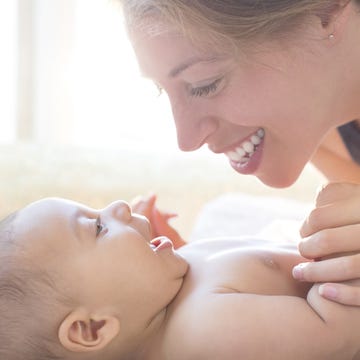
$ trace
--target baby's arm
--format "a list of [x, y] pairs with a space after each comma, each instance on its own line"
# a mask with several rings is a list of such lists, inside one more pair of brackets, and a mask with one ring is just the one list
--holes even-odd
[[196, 300], [200, 304], [192, 306], [194, 310], [192, 314], [187, 314], [188, 324], [188, 331], [182, 348], [191, 352], [183, 354], [186, 359], [206, 360], [258, 359], [277, 360], [281, 359], [304, 360], [336, 360], [357, 359], [357, 354], [360, 342], [360, 334], [358, 330], [360, 325], [360, 310], [356, 307], [349, 307], [326, 300], [320, 296], [316, 284], [308, 293], [308, 300], [293, 296], [269, 296], [241, 293], [227, 293], [203, 294]]
[[160, 236], [166, 236], [173, 242], [175, 250], [176, 249], [186, 244], [178, 232], [169, 224], [169, 220], [177, 215], [174, 213], [166, 212], [159, 210], [155, 204], [156, 202], [156, 195], [151, 195], [147, 197], [138, 197], [133, 200], [131, 204], [133, 212], [146, 216], [150, 223], [152, 228], [152, 234], [153, 238]]

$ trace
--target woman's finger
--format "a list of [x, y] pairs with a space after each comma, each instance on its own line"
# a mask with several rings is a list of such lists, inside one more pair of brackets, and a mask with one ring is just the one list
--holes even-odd
[[338, 257], [315, 262], [301, 263], [293, 268], [293, 275], [295, 279], [310, 282], [338, 282], [358, 278], [360, 273], [360, 254]]
[[360, 185], [352, 183], [342, 183], [331, 183], [327, 184], [320, 189], [317, 194], [316, 201], [316, 207], [318, 207], [326, 205], [343, 200], [349, 198], [353, 198], [360, 195]]
[[360, 289], [358, 286], [354, 286], [345, 284], [331, 283], [325, 283], [319, 286], [319, 291], [320, 295], [329, 300], [337, 302], [345, 305], [360, 306]]
[[310, 236], [300, 241], [298, 245], [301, 255], [309, 259], [316, 259], [328, 256], [333, 256], [337, 254], [357, 251], [360, 252], [360, 223], [357, 224], [321, 230]]
[[313, 209], [308, 217], [303, 224], [300, 230], [301, 237], [307, 237], [321, 230], [339, 227], [349, 225], [360, 223], [360, 198], [349, 198]]

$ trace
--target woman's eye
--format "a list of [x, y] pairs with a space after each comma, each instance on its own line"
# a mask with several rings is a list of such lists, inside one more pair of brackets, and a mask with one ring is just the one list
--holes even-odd
[[190, 95], [193, 97], [204, 97], [208, 96], [216, 91], [221, 80], [221, 78], [220, 78], [211, 83], [211, 84], [204, 86], [193, 88], [190, 89]]
[[101, 221], [101, 219], [99, 216], [96, 220], [96, 237], [98, 237], [102, 231], [104, 227]]

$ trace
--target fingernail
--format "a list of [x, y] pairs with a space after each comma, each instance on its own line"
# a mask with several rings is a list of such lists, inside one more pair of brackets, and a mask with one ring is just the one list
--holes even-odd
[[337, 298], [338, 294], [338, 292], [336, 288], [335, 287], [328, 284], [323, 284], [319, 286], [319, 294], [324, 297], [330, 299], [334, 300]]
[[303, 280], [304, 278], [303, 270], [306, 265], [305, 263], [300, 263], [293, 268], [292, 273], [294, 278], [298, 280]]

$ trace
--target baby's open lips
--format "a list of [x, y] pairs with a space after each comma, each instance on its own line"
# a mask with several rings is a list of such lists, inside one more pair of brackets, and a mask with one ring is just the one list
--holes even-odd
[[160, 236], [150, 241], [150, 247], [155, 251], [169, 247], [173, 247], [173, 245], [170, 239], [164, 236]]
[[150, 245], [150, 247], [154, 250], [157, 248], [158, 244], [156, 238], [154, 242], [154, 240], [151, 240]]

